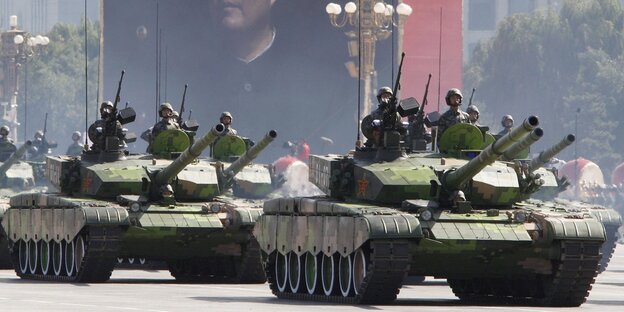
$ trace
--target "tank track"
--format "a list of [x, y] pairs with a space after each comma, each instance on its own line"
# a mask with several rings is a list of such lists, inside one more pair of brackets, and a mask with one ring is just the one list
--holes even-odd
[[519, 280], [515, 278], [503, 279], [448, 279], [449, 284], [455, 295], [463, 301], [473, 303], [477, 302], [500, 303], [520, 302], [540, 306], [569, 307], [579, 306], [586, 300], [597, 273], [600, 256], [599, 252], [601, 243], [594, 241], [561, 241], [561, 255], [559, 260], [553, 261], [553, 274], [548, 276], [540, 275], [535, 276], [535, 279]]
[[262, 283], [266, 282], [264, 270], [262, 266], [260, 248], [258, 243], [254, 238], [246, 244], [242, 246], [242, 255], [235, 257], [224, 257], [178, 260], [169, 263], [169, 270], [171, 274], [177, 281], [184, 282], [227, 283]]
[[2, 229], [0, 227], [0, 269], [9, 269], [13, 268], [13, 266], [11, 260], [11, 255], [9, 254], [8, 247], [8, 240], [4, 234]]
[[404, 240], [369, 240], [371, 252], [370, 255], [370, 261], [367, 267], [366, 277], [360, 286], [357, 295], [346, 297], [339, 295], [327, 296], [323, 294], [294, 293], [280, 292], [274, 277], [274, 257], [270, 257], [265, 267], [267, 272], [267, 279], [273, 294], [282, 299], [301, 300], [317, 301], [350, 304], [383, 304], [391, 302], [395, 300], [402, 285], [404, 279], [409, 269], [409, 243]]
[[605, 226], [606, 240], [603, 244], [600, 251], [602, 255], [601, 259], [599, 264], [600, 264], [598, 273], [602, 273], [606, 270], [611, 259], [617, 243], [618, 237], [618, 226]]
[[16, 249], [18, 248], [13, 248], [12, 256], [13, 258], [14, 270], [19, 277], [24, 279], [43, 280], [68, 282], [91, 283], [105, 282], [109, 280], [116, 263], [116, 258], [118, 250], [120, 246], [120, 238], [122, 234], [121, 228], [117, 226], [103, 227], [105, 226], [89, 226], [82, 230], [88, 232], [86, 251], [83, 260], [80, 264], [80, 268], [77, 275], [71, 276], [58, 276], [51, 274], [46, 275], [40, 274], [24, 274], [20, 272], [18, 255]]

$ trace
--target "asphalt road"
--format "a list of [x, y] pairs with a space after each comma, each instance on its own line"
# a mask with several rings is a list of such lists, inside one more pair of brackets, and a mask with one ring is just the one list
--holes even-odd
[[70, 284], [21, 280], [11, 270], [0, 270], [0, 311], [146, 311], [153, 312], [176, 311], [272, 311], [316, 311], [323, 309], [330, 311], [354, 311], [373, 310], [396, 311], [447, 311], [451, 310], [474, 311], [594, 311], [622, 311], [624, 307], [624, 245], [619, 245], [606, 272], [599, 275], [586, 303], [578, 308], [567, 309], [524, 306], [463, 306], [453, 294], [445, 281], [427, 278], [421, 286], [404, 286], [397, 300], [392, 305], [374, 306], [356, 306], [280, 300], [273, 296], [266, 284], [257, 285], [231, 285], [177, 284], [167, 271], [115, 270], [109, 282], [100, 284]]

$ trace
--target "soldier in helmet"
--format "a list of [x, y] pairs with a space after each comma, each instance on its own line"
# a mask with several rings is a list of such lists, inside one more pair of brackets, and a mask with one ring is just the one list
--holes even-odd
[[230, 112], [226, 111], [221, 114], [220, 119], [220, 123], [221, 123], [225, 126], [224, 135], [237, 135], [237, 131], [233, 128], [231, 126], [233, 119], [232, 115]]
[[159, 115], [162, 119], [154, 125], [152, 129], [152, 133], [151, 137], [153, 141], [160, 133], [166, 130], [176, 129], [180, 129], [180, 127], [177, 123], [177, 119], [175, 118], [173, 113], [174, 111], [170, 103], [166, 102], [160, 105], [159, 111]]
[[469, 115], [461, 110], [460, 107], [462, 103], [462, 99], [463, 97], [460, 90], [455, 88], [451, 88], [453, 89], [448, 90], [445, 100], [449, 108], [445, 113], [441, 115], [437, 123], [438, 127], [438, 142], [441, 137], [446, 130], [453, 125], [459, 123], [469, 123]]
[[84, 148], [83, 144], [81, 142], [82, 136], [80, 132], [81, 131], [74, 131], [72, 134], [72, 138], [73, 142], [68, 148], [66, 154], [70, 156], [80, 156]]
[[16, 151], [16, 147], [13, 142], [12, 139], [9, 138], [10, 130], [8, 126], [4, 125], [4, 126], [0, 127], [0, 161], [4, 161], [9, 158], [12, 153]]
[[[368, 140], [366, 145], [381, 145], [381, 140], [375, 138], [374, 130], [379, 130], [380, 132], [382, 128], [390, 126], [389, 124], [394, 123], [395, 125], [400, 123], [400, 115], [396, 112], [392, 115], [385, 114], [391, 109], [393, 94], [393, 90], [389, 87], [386, 86], [379, 89], [377, 95], [378, 105], [377, 109], [363, 119], [361, 123], [361, 130], [363, 134]], [[375, 122], [376, 119], [380, 122]]]
[[502, 117], [501, 124], [503, 128], [497, 135], [497, 137], [501, 137], [505, 135], [510, 132], [512, 128], [514, 123], [513, 118], [511, 115], [506, 115]]
[[[106, 150], [106, 135], [114, 135], [118, 137], [121, 142], [123, 142], [125, 135], [121, 123], [116, 118], [114, 110], [114, 104], [110, 101], [101, 102], [100, 111], [101, 119], [95, 121], [88, 129], [88, 137], [93, 143], [90, 150], [97, 151]], [[109, 127], [113, 129], [106, 129]]]
[[468, 113], [469, 117], [469, 123], [474, 125], [478, 127], [480, 125], [478, 122], [479, 117], [480, 113], [476, 105], [473, 104], [468, 106], [466, 112]]
[[29, 155], [27, 159], [37, 161], [43, 161], [45, 154], [50, 153], [50, 147], [51, 147], [45, 138], [45, 133], [41, 130], [37, 130], [34, 135], [34, 139], [29, 149]]

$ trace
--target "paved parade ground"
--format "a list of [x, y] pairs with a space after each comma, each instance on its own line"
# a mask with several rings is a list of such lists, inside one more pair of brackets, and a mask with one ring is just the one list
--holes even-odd
[[356, 306], [281, 300], [273, 296], [266, 284], [241, 285], [215, 284], [177, 284], [167, 271], [115, 270], [110, 281], [100, 284], [69, 284], [49, 282], [37, 282], [19, 279], [12, 270], [0, 270], [0, 311], [147, 311], [151, 312], [174, 311], [316, 311], [322, 309], [329, 311], [357, 311], [372, 310], [395, 311], [447, 311], [451, 310], [474, 311], [569, 311], [573, 310], [594, 311], [622, 311], [624, 307], [624, 245], [618, 245], [607, 271], [599, 275], [586, 303], [579, 308], [570, 309], [523, 306], [463, 306], [453, 294], [444, 280], [427, 278], [421, 286], [404, 286], [397, 300], [392, 305], [374, 306]]

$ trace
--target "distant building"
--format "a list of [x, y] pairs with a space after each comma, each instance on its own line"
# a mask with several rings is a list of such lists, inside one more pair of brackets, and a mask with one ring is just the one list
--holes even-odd
[[463, 0], [463, 44], [464, 50], [463, 55], [464, 63], [466, 63], [471, 59], [473, 50], [478, 42], [486, 40], [494, 36], [499, 22], [505, 18], [514, 14], [525, 13], [531, 13], [535, 11], [550, 8], [560, 8], [563, 1], [551, 0]]
[[[4, 30], [9, 28], [9, 16], [14, 15], [18, 15], [19, 28], [23, 29], [35, 34], [46, 33], [56, 24], [60, 22], [73, 23], [78, 23], [84, 14], [84, 0], [0, 0], [0, 29]], [[100, 1], [87, 0], [87, 15], [90, 20], [99, 20], [99, 13]]]

